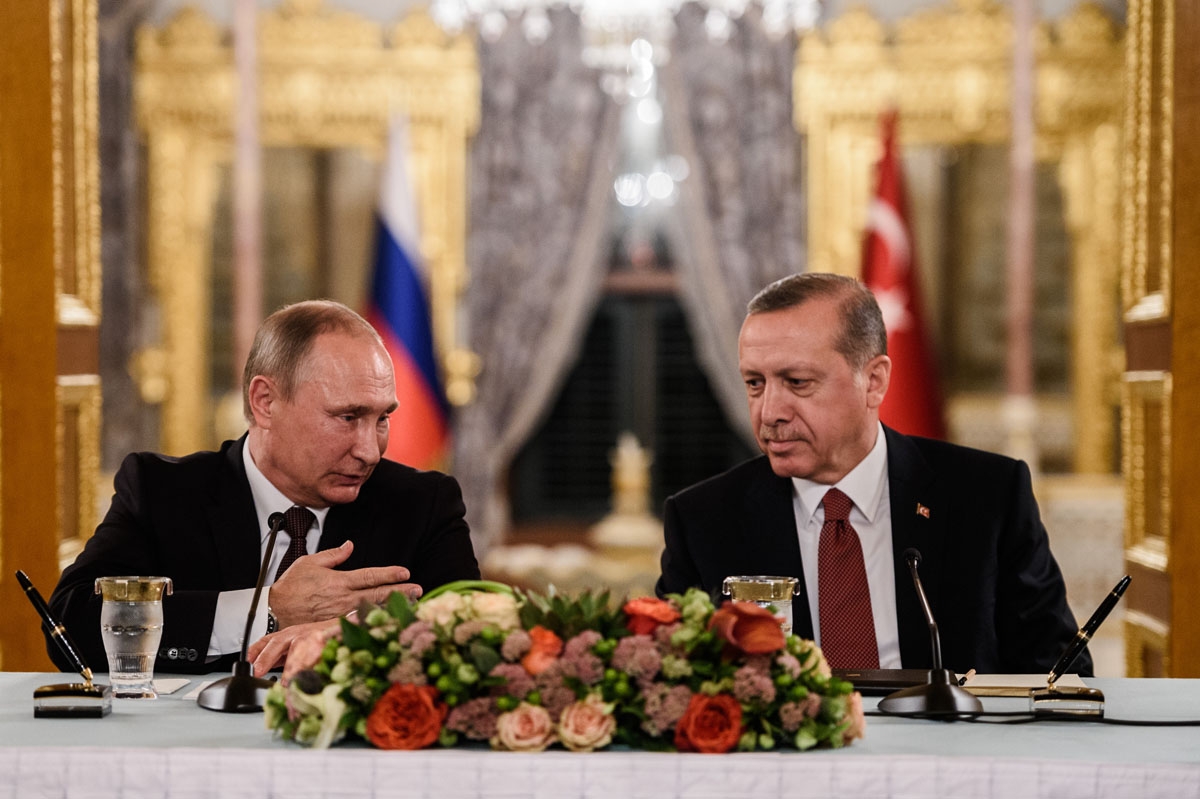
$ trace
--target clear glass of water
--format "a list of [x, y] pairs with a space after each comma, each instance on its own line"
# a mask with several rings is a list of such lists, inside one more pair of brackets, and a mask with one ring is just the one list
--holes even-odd
[[103, 640], [109, 665], [109, 677], [114, 696], [120, 698], [157, 698], [153, 683], [153, 668], [162, 633], [163, 615], [162, 596], [172, 594], [173, 586], [171, 578], [139, 576], [99, 577], [95, 583], [95, 592], [102, 595], [101, 623]]
[[722, 594], [729, 596], [733, 602], [752, 602], [762, 607], [772, 609], [782, 620], [782, 627], [785, 635], [792, 633], [793, 623], [792, 596], [799, 590], [799, 579], [787, 576], [755, 575], [726, 576], [722, 586]]

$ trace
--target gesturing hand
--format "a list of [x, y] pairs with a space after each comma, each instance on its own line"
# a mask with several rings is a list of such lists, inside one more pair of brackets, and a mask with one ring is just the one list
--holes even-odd
[[410, 576], [409, 570], [401, 566], [368, 567], [349, 571], [339, 571], [334, 568], [345, 561], [353, 551], [353, 541], [348, 541], [337, 548], [303, 556], [296, 560], [270, 589], [269, 599], [271, 610], [282, 627], [332, 619], [350, 612], [364, 602], [381, 605], [393, 591], [401, 591], [414, 600], [422, 594], [421, 586], [405, 582]]

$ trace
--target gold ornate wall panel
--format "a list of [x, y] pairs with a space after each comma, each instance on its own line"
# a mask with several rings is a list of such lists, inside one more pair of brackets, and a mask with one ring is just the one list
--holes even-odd
[[[858, 275], [873, 166], [879, 155], [879, 113], [892, 106], [900, 112], [899, 134], [904, 145], [1002, 144], [1009, 140], [1012, 20], [1008, 6], [989, 0], [957, 0], [942, 7], [920, 12], [889, 29], [865, 9], [852, 10], [801, 40], [794, 79], [796, 127], [806, 137], [808, 181], [808, 263], [811, 270]], [[1076, 434], [1075, 471], [1110, 472], [1114, 469], [1112, 415], [1119, 396], [1120, 352], [1113, 309], [1117, 306], [1119, 262], [1117, 228], [1120, 188], [1122, 45], [1115, 25], [1095, 4], [1084, 2], [1052, 27], [1041, 23], [1035, 30], [1036, 84], [1036, 158], [1057, 165], [1071, 245], [1073, 344], [1072, 391]]]
[[[19, 567], [47, 592], [58, 577], [60, 544], [89, 535], [94, 523], [94, 494], [98, 470], [99, 421], [98, 342], [100, 283], [97, 130], [97, 28], [95, 0], [52, 0], [48, 3], [0, 3], [0, 83], [5, 86], [0, 120], [0, 446], [0, 602], [14, 610], [0, 618], [0, 669], [35, 672], [51, 668], [39, 624], [20, 608], [28, 607], [11, 574]], [[86, 380], [97, 389], [90, 401], [61, 394], [59, 385]]]
[[64, 567], [73, 561], [96, 526], [98, 481], [100, 470], [101, 387], [98, 376], [92, 375], [59, 376], [57, 389], [56, 458], [61, 489], [57, 508], [58, 526], [63, 532], [59, 542], [59, 563]]
[[[465, 256], [467, 145], [479, 122], [479, 80], [476, 53], [468, 36], [447, 37], [424, 11], [414, 11], [386, 32], [374, 22], [323, 6], [318, 0], [288, 0], [260, 15], [258, 30], [260, 133], [263, 146], [358, 147], [381, 159], [390, 119], [395, 113], [407, 114], [419, 204], [422, 256], [430, 269], [434, 333], [451, 401], [463, 404], [473, 397], [473, 360], [458, 340], [457, 306], [468, 279]], [[198, 11], [184, 10], [165, 26], [138, 32], [135, 84], [138, 126], [145, 140], [148, 160], [148, 260], [152, 283], [161, 306], [161, 347], [142, 352], [132, 366], [147, 401], [162, 398], [162, 450], [178, 454], [211, 445], [199, 420], [213, 417], [209, 399], [211, 246], [219, 167], [232, 161], [233, 117], [237, 86], [229, 34]]]
[[1172, 172], [1170, 168], [1172, 157], [1174, 34], [1173, 3], [1148, 0], [1129, 0], [1127, 16], [1128, 28], [1126, 50], [1124, 136], [1127, 143], [1122, 164], [1122, 186], [1124, 198], [1122, 233], [1122, 304], [1132, 321], [1163, 319], [1170, 313], [1171, 280]]
[[1126, 672], [1127, 677], [1160, 677], [1171, 672], [1171, 658], [1167, 645], [1169, 638], [1169, 627], [1156, 618], [1137, 611], [1126, 611], [1124, 623]]
[[50, 3], [54, 92], [53, 104], [55, 165], [55, 215], [57, 312], [60, 325], [95, 328], [100, 318], [100, 224], [98, 136], [98, 62], [95, 0], [57, 0]]
[[1167, 490], [1171, 472], [1171, 376], [1169, 372], [1145, 371], [1124, 373], [1123, 418], [1124, 459], [1123, 472], [1127, 481], [1150, 490], [1131, 497], [1126, 512], [1126, 557], [1149, 569], [1165, 572], [1170, 560], [1169, 540], [1166, 534], [1167, 522], [1171, 517], [1170, 495]]
[[61, 555], [78, 551], [97, 525], [96, 492], [100, 469], [100, 382], [98, 372], [101, 276], [98, 129], [98, 52], [97, 9], [95, 0], [56, 0], [50, 3], [53, 95], [55, 271], [57, 334], [56, 421], [55, 428], [57, 476], [56, 524], [60, 565], [70, 561]]
[[[1126, 599], [1130, 634], [1129, 671], [1147, 676], [1194, 677], [1200, 675], [1200, 618], [1195, 613], [1200, 557], [1200, 496], [1195, 489], [1195, 475], [1200, 468], [1200, 451], [1192, 444], [1200, 430], [1200, 276], [1191, 260], [1200, 245], [1200, 145], [1195, 134], [1200, 127], [1200, 7], [1182, 0], [1129, 0], [1126, 61], [1125, 140], [1123, 164], [1122, 301], [1125, 317], [1126, 382], [1132, 387], [1145, 375], [1147, 389], [1127, 391], [1122, 410], [1129, 418], [1122, 442], [1134, 464], [1126, 473], [1126, 566], [1135, 579]], [[1161, 459], [1162, 468], [1152, 468], [1151, 458]]]

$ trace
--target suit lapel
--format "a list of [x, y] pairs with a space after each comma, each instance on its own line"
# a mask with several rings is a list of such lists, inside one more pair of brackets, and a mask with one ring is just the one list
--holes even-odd
[[242, 459], [247, 437], [244, 436], [225, 450], [216, 479], [216, 489], [207, 506], [208, 523], [217, 553], [222, 578], [221, 585], [250, 587], [256, 584], [261, 555], [257, 515]]
[[[320, 551], [335, 548], [350, 539], [355, 531], [368, 529], [369, 521], [366, 517], [366, 509], [364, 503], [356, 501], [348, 504], [332, 506], [326, 517], [319, 544]], [[364, 542], [361, 536], [356, 541], [355, 551], [340, 567], [344, 569], [354, 569], [366, 564], [364, 559], [369, 555], [364, 548]]]
[[929, 632], [904, 555], [908, 548], [917, 548], [922, 557], [919, 573], [930, 604], [935, 609], [939, 606], [944, 564], [943, 555], [948, 534], [949, 505], [945, 490], [912, 440], [885, 427], [888, 449], [888, 468], [898, 624], [902, 663], [906, 669], [932, 663]]

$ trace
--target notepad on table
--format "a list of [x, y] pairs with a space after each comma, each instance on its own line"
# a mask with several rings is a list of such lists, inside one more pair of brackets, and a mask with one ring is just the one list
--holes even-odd
[[[1045, 688], [1047, 683], [1047, 674], [977, 674], [968, 678], [964, 686], [966, 690], [977, 696], [1027, 697], [1032, 689]], [[1059, 678], [1055, 684], [1060, 687], [1086, 688], [1085, 682], [1076, 674], [1066, 674]]]

